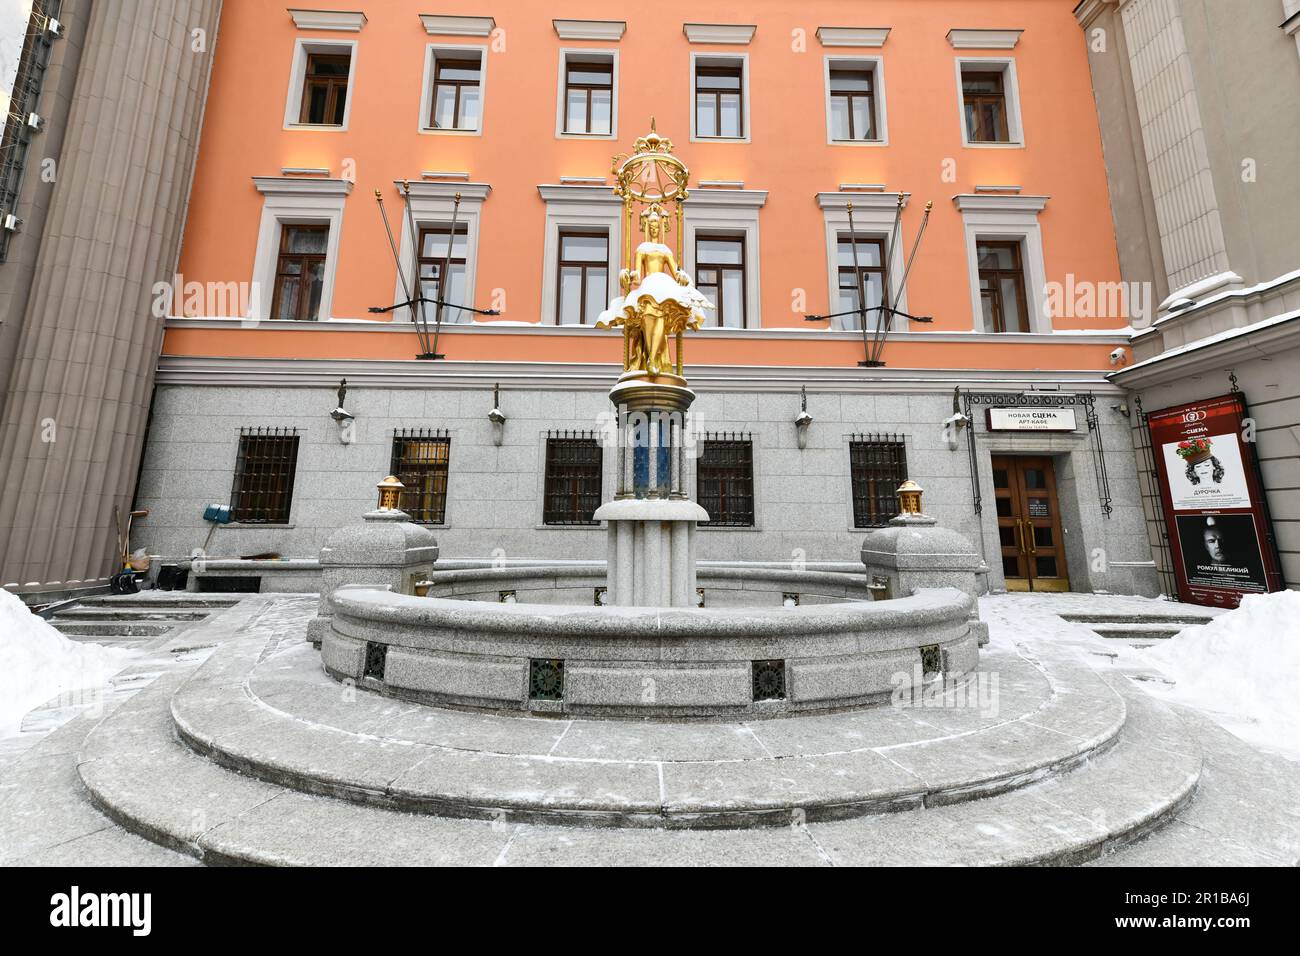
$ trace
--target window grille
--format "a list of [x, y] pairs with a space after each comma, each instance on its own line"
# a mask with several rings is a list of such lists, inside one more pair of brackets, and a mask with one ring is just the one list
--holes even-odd
[[725, 434], [706, 434], [697, 464], [697, 501], [709, 514], [710, 520], [701, 524], [711, 527], [749, 527], [754, 525], [753, 459], [751, 435], [725, 432]]
[[904, 436], [892, 434], [862, 434], [853, 436], [850, 442], [850, 463], [854, 521], [854, 528], [870, 528], [883, 526], [900, 512], [896, 489], [907, 478], [905, 443]]
[[450, 438], [445, 430], [434, 431], [413, 429], [394, 430], [390, 473], [396, 476], [405, 487], [401, 494], [399, 508], [411, 516], [412, 522], [424, 524], [443, 524], [445, 519], [450, 446]]
[[546, 449], [543, 523], [549, 525], [595, 525], [594, 513], [601, 503], [603, 450], [594, 432], [566, 431], [553, 431], [548, 434]]
[[295, 476], [299, 439], [296, 429], [266, 428], [246, 428], [241, 431], [231, 502], [232, 519], [237, 522], [283, 524], [289, 521]]

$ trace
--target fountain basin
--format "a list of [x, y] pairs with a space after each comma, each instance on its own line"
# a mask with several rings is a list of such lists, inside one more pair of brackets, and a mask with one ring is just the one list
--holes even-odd
[[433, 704], [526, 713], [664, 717], [768, 716], [870, 705], [939, 677], [957, 677], [975, 668], [978, 657], [978, 634], [970, 627], [974, 599], [956, 588], [939, 588], [888, 601], [843, 601], [792, 607], [710, 607], [694, 609], [507, 603], [409, 596], [379, 590], [343, 588], [333, 594], [329, 629], [322, 638], [322, 657], [328, 674], [392, 696]]

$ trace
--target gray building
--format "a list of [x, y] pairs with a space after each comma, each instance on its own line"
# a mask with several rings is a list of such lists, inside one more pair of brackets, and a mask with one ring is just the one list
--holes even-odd
[[[1260, 470], [1285, 586], [1300, 588], [1300, 252], [1300, 197], [1295, 178], [1300, 136], [1295, 107], [1300, 81], [1300, 1], [1274, 0], [1226, 3], [1208, 0], [1085, 0], [1074, 11], [1087, 37], [1124, 280], [1149, 285], [1160, 303], [1153, 321], [1133, 332], [1133, 363], [1108, 376], [1130, 392], [1135, 445], [1142, 451], [1150, 445], [1144, 414], [1240, 390], [1247, 404]], [[1169, 590], [1173, 575], [1170, 541], [1149, 454], [1138, 455], [1151, 546]]]
[[163, 328], [150, 311], [153, 284], [171, 276], [175, 268], [216, 36], [220, 0], [36, 0], [22, 54], [0, 164], [0, 254], [0, 586], [23, 589], [74, 589], [101, 584], [119, 568], [117, 535], [132, 502]]

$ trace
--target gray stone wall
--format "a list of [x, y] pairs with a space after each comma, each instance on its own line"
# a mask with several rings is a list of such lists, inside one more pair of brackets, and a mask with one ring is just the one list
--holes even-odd
[[[610, 406], [603, 390], [503, 389], [500, 407], [508, 418], [501, 447], [494, 445], [487, 413], [492, 406], [491, 389], [350, 389], [347, 407], [355, 416], [355, 443], [341, 444], [338, 425], [327, 414], [336, 405], [334, 390], [322, 388], [241, 388], [168, 385], [158, 389], [137, 503], [152, 512], [136, 529], [137, 543], [166, 558], [182, 557], [203, 544], [209, 527], [201, 518], [206, 503], [229, 503], [240, 431], [244, 427], [296, 427], [301, 435], [290, 523], [286, 526], [224, 526], [216, 531], [207, 554], [218, 559], [274, 551], [289, 557], [314, 557], [331, 531], [374, 505], [376, 484], [390, 469], [394, 428], [446, 428], [451, 438], [446, 524], [435, 529], [443, 557], [604, 559], [605, 531], [600, 528], [556, 528], [541, 524], [545, 438], [551, 429], [597, 430]], [[1079, 431], [1070, 436], [989, 435], [979, 426], [979, 455], [985, 512], [974, 515], [966, 435], [950, 450], [941, 425], [951, 413], [951, 390], [945, 387], [926, 394], [808, 394], [808, 410], [814, 419], [805, 449], [799, 450], [794, 420], [800, 409], [798, 393], [734, 392], [699, 394], [693, 409], [701, 432], [748, 432], [753, 440], [756, 523], [753, 529], [701, 528], [698, 537], [699, 558], [738, 561], [857, 561], [864, 531], [853, 528], [848, 442], [855, 433], [899, 433], [905, 437], [908, 475], [925, 487], [925, 510], [986, 549], [993, 589], [1002, 586], [989, 454], [991, 450], [1055, 455], [1070, 551], [1070, 572], [1075, 589], [1155, 593], [1155, 576], [1151, 567], [1116, 567], [1113, 562], [1150, 562], [1126, 420], [1104, 400], [1097, 401], [1115, 510], [1109, 519], [1101, 516], [1098, 480], [1081, 409]], [[1084, 556], [1101, 547], [1111, 562], [1106, 571], [1093, 571]], [[606, 450], [605, 495], [612, 495], [612, 448]]]

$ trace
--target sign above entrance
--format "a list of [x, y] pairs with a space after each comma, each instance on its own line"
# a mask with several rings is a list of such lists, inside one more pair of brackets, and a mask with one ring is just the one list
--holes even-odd
[[988, 431], [1031, 431], [1070, 432], [1075, 431], [1077, 426], [1075, 410], [1069, 407], [990, 407], [986, 409]]

